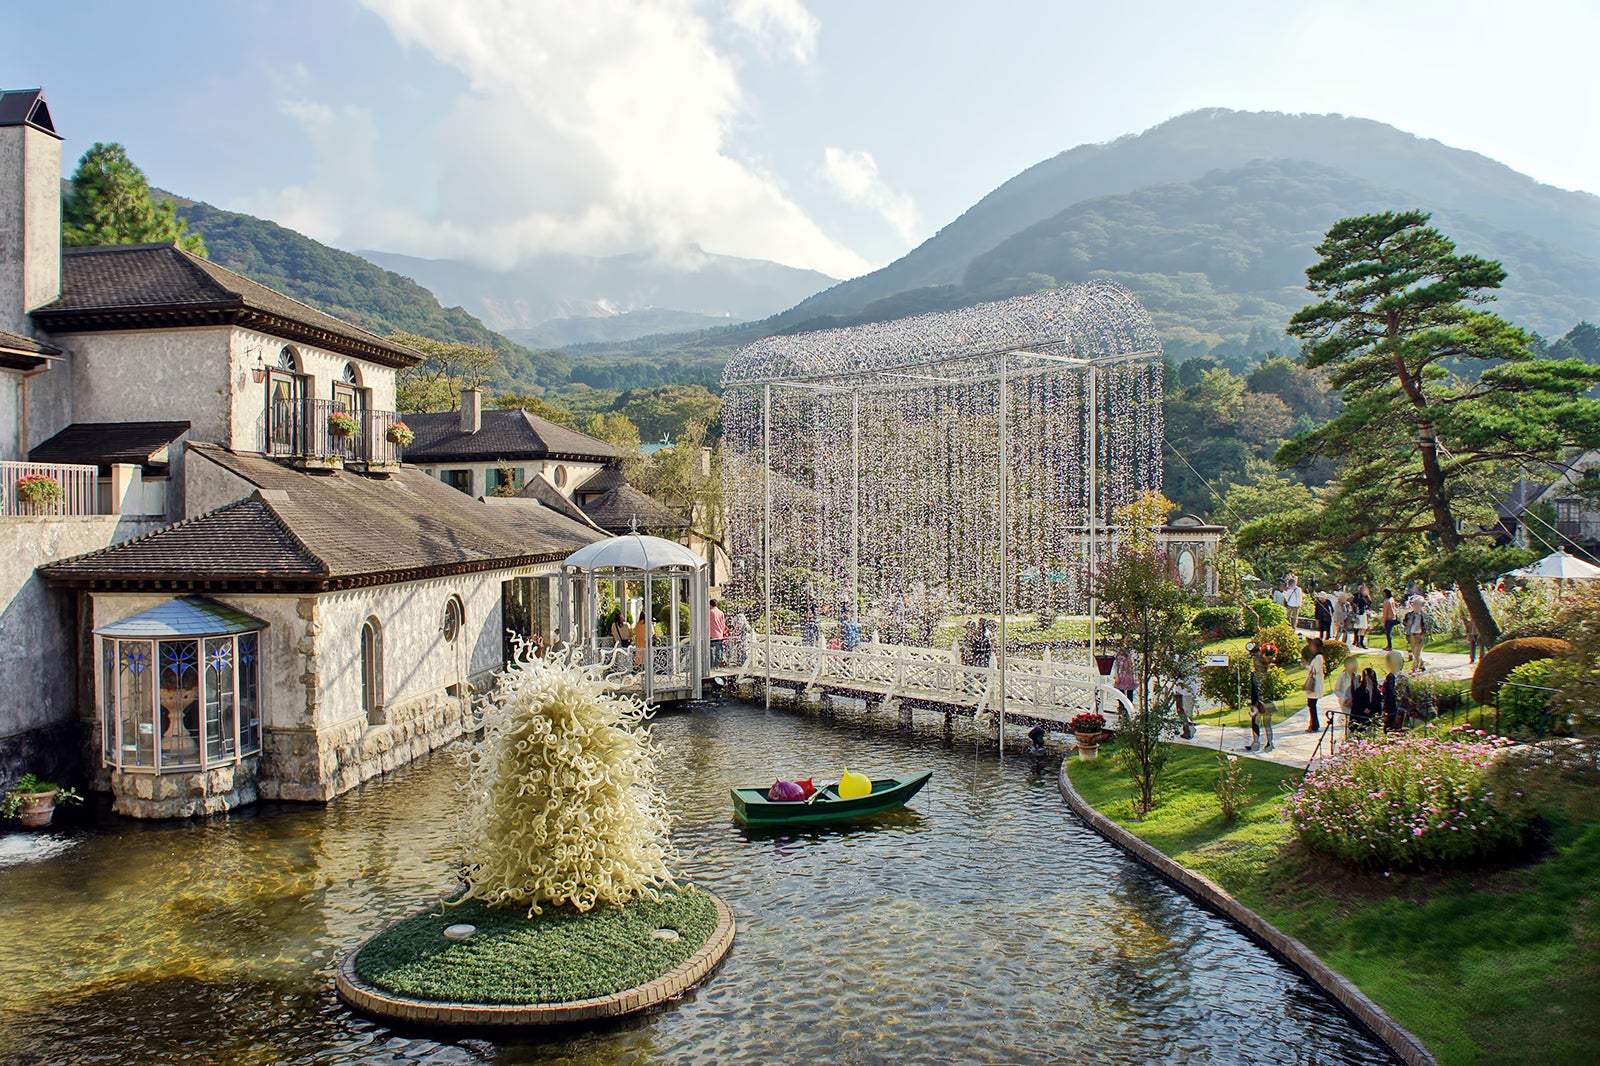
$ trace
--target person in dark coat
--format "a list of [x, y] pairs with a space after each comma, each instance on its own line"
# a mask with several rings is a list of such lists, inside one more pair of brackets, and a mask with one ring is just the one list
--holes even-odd
[[1404, 657], [1399, 651], [1390, 651], [1385, 658], [1387, 673], [1382, 683], [1381, 696], [1381, 704], [1384, 726], [1387, 731], [1399, 731], [1403, 726], [1403, 721], [1400, 711], [1398, 691], [1399, 681], [1397, 676], [1404, 663]]

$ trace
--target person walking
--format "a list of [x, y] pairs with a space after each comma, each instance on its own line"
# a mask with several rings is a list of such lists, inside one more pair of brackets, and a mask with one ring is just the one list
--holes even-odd
[[1303, 592], [1299, 585], [1297, 576], [1291, 573], [1286, 579], [1284, 603], [1287, 615], [1287, 622], [1291, 629], [1298, 629], [1300, 609], [1303, 603]]
[[718, 600], [712, 599], [709, 603], [708, 619], [711, 650], [711, 662], [713, 670], [724, 666], [725, 646], [728, 634], [728, 623], [726, 615], [719, 607]]
[[1392, 642], [1393, 630], [1399, 618], [1398, 605], [1392, 591], [1386, 587], [1383, 591], [1384, 599], [1381, 606], [1381, 618], [1386, 644], [1386, 651], [1394, 651]]
[[1350, 635], [1352, 631], [1350, 594], [1346, 591], [1336, 590], [1329, 595], [1333, 610], [1332, 631], [1339, 640], [1349, 644], [1353, 642]]
[[[1253, 753], [1258, 750], [1269, 752], [1274, 750], [1272, 722], [1272, 707], [1266, 697], [1269, 687], [1270, 658], [1264, 650], [1252, 641], [1246, 645], [1246, 652], [1251, 656], [1251, 671], [1249, 679], [1249, 698], [1252, 739], [1249, 745], [1240, 750]], [[1263, 730], [1265, 734], [1265, 746], [1261, 742]]]
[[1319, 591], [1315, 594], [1314, 611], [1314, 627], [1319, 637], [1323, 640], [1329, 639], [1331, 635], [1333, 607], [1329, 594], [1324, 591]]
[[1419, 674], [1424, 671], [1423, 651], [1427, 633], [1427, 601], [1419, 591], [1414, 590], [1407, 602], [1404, 618], [1404, 629], [1407, 639], [1411, 660], [1410, 673]]
[[1322, 652], [1324, 642], [1318, 637], [1312, 637], [1307, 642], [1305, 651], [1307, 666], [1307, 674], [1304, 687], [1310, 719], [1306, 732], [1316, 732], [1321, 728], [1319, 716], [1318, 703], [1325, 693], [1326, 687], [1325, 662]]
[[1347, 738], [1353, 720], [1355, 691], [1360, 681], [1359, 664], [1358, 657], [1348, 654], [1334, 680], [1334, 691], [1341, 713], [1345, 716]]

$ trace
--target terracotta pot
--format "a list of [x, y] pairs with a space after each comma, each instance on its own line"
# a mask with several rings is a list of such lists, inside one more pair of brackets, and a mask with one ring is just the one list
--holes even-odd
[[22, 802], [17, 816], [23, 826], [31, 828], [42, 828], [51, 824], [58, 792], [53, 790], [46, 792], [23, 794], [20, 798]]
[[1080, 760], [1089, 760], [1096, 759], [1098, 755], [1098, 749], [1102, 733], [1097, 732], [1093, 733], [1075, 733]]

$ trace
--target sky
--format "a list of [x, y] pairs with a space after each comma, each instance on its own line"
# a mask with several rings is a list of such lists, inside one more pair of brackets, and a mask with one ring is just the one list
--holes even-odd
[[1546, 184], [1600, 194], [1600, 84], [1591, 67], [1600, 9], [1592, 0], [1257, 2], [1078, 2], [1074, 0], [320, 0], [0, 0], [0, 88], [44, 86], [63, 144], [65, 172], [93, 141], [120, 141], [159, 188], [276, 221], [338, 247], [470, 260], [501, 269], [542, 251], [599, 254], [698, 247], [850, 277], [897, 259], [1021, 169], [1072, 147], [1136, 133], [1183, 112], [1206, 107], [1357, 115], [1492, 157]]

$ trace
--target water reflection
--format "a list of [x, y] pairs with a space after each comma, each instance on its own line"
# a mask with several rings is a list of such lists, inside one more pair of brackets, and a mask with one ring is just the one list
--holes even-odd
[[[0, 1060], [28, 1063], [525, 1063], [997, 1061], [1026, 1062], [1388, 1062], [1324, 1000], [1243, 937], [1131, 863], [1074, 820], [1054, 792], [1055, 762], [1023, 754], [999, 765], [991, 750], [962, 733], [905, 731], [881, 714], [871, 721], [842, 707], [832, 723], [729, 701], [658, 719], [680, 850], [695, 880], [729, 900], [742, 925], [734, 951], [714, 980], [665, 1013], [603, 1029], [492, 1041], [395, 1030], [354, 1017], [334, 997], [328, 972], [341, 950], [437, 895], [451, 880], [457, 766], [444, 754], [362, 787], [326, 808], [269, 807], [200, 824], [110, 824], [91, 831], [0, 840], [0, 974]], [[732, 821], [728, 787], [794, 775], [834, 779], [844, 765], [878, 775], [931, 767], [937, 772], [909, 810], [886, 813], [861, 826], [752, 831]]]

